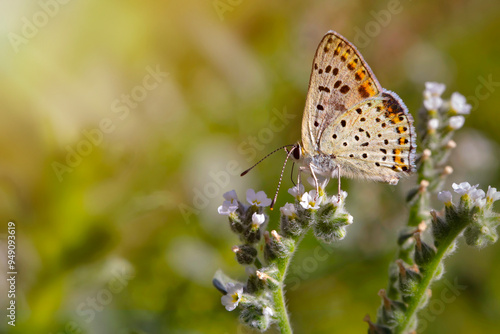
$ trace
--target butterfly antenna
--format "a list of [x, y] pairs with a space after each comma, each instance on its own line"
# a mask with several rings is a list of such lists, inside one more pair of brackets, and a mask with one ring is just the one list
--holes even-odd
[[[240, 176], [244, 176], [245, 175], [256, 166], [268, 157], [274, 153], [282, 149], [289, 147], [296, 146], [294, 145], [285, 145], [281, 147], [276, 149], [270, 153], [268, 154], [252, 166], [240, 174]], [[292, 152], [293, 150], [289, 151]], [[289, 152], [288, 154], [290, 154]]]
[[295, 163], [295, 162], [292, 163], [291, 176], [290, 174], [292, 184], [295, 186], [296, 186], [296, 185], [293, 179], [293, 174]]
[[287, 154], [285, 161], [282, 168], [281, 174], [279, 180], [278, 186], [274, 197], [271, 203], [270, 208], [272, 210], [277, 199], [278, 193], [281, 185], [282, 179], [287, 162], [289, 158], [293, 151], [294, 150], [290, 150]]

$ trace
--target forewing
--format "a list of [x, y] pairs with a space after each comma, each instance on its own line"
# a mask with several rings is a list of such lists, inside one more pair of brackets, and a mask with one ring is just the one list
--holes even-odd
[[395, 184], [401, 176], [415, 171], [415, 163], [416, 137], [413, 125], [413, 118], [402, 101], [395, 93], [384, 90], [379, 97], [363, 101], [341, 115], [323, 131], [320, 143], [321, 151], [332, 156], [341, 168], [341, 175], [349, 177], [361, 177]]
[[351, 108], [365, 99], [377, 96], [383, 90], [371, 70], [355, 47], [343, 37], [334, 31], [330, 31], [323, 38], [318, 47], [314, 58], [302, 124], [302, 142], [306, 151], [313, 152], [318, 150], [319, 140], [323, 131], [341, 115]]

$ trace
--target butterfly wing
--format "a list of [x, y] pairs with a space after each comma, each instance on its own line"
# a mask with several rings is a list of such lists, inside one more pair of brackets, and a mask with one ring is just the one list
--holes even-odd
[[413, 125], [413, 118], [400, 98], [395, 93], [384, 90], [379, 97], [365, 100], [340, 115], [324, 130], [320, 139], [320, 148], [323, 153], [332, 155], [341, 169], [343, 176], [352, 177], [362, 177], [368, 179], [396, 184], [401, 176], [415, 171], [416, 146], [415, 141], [416, 137]]
[[343, 37], [334, 31], [330, 31], [323, 38], [318, 47], [314, 58], [302, 124], [302, 143], [305, 151], [311, 155], [318, 151], [319, 141], [323, 131], [341, 115], [365, 99], [380, 95], [382, 89], [371, 70], [355, 47]]

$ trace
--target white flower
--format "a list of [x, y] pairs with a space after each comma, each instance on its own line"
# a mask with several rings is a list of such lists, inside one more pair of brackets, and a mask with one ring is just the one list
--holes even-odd
[[453, 130], [457, 130], [461, 128], [464, 124], [465, 122], [465, 118], [462, 116], [454, 116], [449, 118], [449, 127], [453, 129]]
[[238, 305], [238, 304], [241, 299], [243, 291], [243, 286], [240, 284], [227, 283], [227, 294], [222, 297], [221, 296], [221, 301], [224, 306], [225, 306], [226, 310], [231, 311], [235, 309]]
[[251, 204], [257, 206], [264, 207], [269, 206], [272, 202], [272, 200], [268, 198], [267, 197], [264, 191], [260, 191], [256, 193], [253, 189], [248, 189], [246, 193], [247, 201]]
[[487, 202], [487, 199], [486, 198], [483, 198], [479, 199], [475, 201], [475, 205], [481, 207], [479, 208], [484, 208]]
[[492, 203], [500, 199], [500, 192], [497, 192], [497, 189], [490, 186], [489, 185], [486, 195], [487, 201]]
[[298, 200], [300, 200], [302, 196], [304, 193], [304, 187], [302, 184], [298, 184], [298, 185], [293, 187], [288, 190], [288, 193]]
[[265, 215], [263, 214], [253, 213], [252, 218], [252, 229], [257, 230], [265, 221]]
[[457, 92], [455, 92], [451, 95], [451, 99], [450, 102], [452, 110], [456, 112], [458, 114], [470, 114], [471, 109], [472, 107], [471, 105], [466, 103], [466, 98], [461, 94]]
[[456, 193], [457, 193], [461, 196], [465, 194], [469, 194], [470, 191], [475, 190], [478, 186], [479, 185], [472, 186], [467, 182], [463, 182], [459, 184], [454, 183], [453, 182], [452, 187]]
[[225, 205], [226, 201], [225, 200], [224, 204], [218, 207], [218, 212], [220, 215], [224, 215], [228, 216], [235, 213], [237, 207], [230, 207]]
[[280, 208], [282, 215], [286, 216], [289, 218], [295, 218], [297, 212], [295, 207], [294, 204], [290, 203], [286, 203], [283, 207]]
[[331, 201], [334, 206], [339, 206], [345, 199], [348, 195], [349, 194], [345, 191], [341, 191], [340, 196], [340, 201], [338, 195], [335, 195], [331, 197]]
[[231, 205], [235, 205], [238, 206], [238, 200], [237, 195], [234, 189], [230, 191], [223, 194], [224, 199], [225, 199], [230, 202]]
[[226, 199], [221, 206], [218, 207], [218, 213], [222, 215], [229, 215], [235, 212], [238, 207], [238, 200], [236, 192], [233, 190], [223, 194], [223, 197]]
[[443, 100], [438, 96], [431, 96], [429, 97], [424, 99], [424, 107], [428, 110], [438, 110], [443, 104]]
[[452, 186], [455, 192], [459, 194], [461, 196], [468, 195], [475, 205], [482, 206], [484, 206], [485, 192], [481, 189], [477, 189], [478, 185], [479, 184], [472, 186], [467, 182], [463, 182], [458, 185], [454, 182]]
[[424, 96], [426, 99], [432, 97], [440, 97], [444, 91], [446, 87], [445, 84], [434, 82], [427, 82], [426, 81], [425, 86]]
[[267, 316], [271, 316], [271, 318], [274, 314], [274, 311], [269, 307], [267, 306], [263, 308], [263, 315]]
[[430, 119], [427, 124], [427, 129], [430, 130], [436, 130], [439, 126], [439, 120], [435, 118], [431, 119]]
[[475, 189], [475, 188], [469, 192], [469, 195], [472, 201], [477, 202], [485, 198], [485, 192], [481, 189]]
[[447, 191], [442, 191], [438, 193], [438, 200], [443, 202], [447, 204], [451, 203], [452, 201], [452, 196], [451, 192]]
[[483, 208], [486, 205], [487, 201], [485, 197], [485, 192], [481, 189], [473, 189], [469, 194], [470, 197], [474, 204], [475, 205], [481, 207], [479, 208]]
[[301, 198], [300, 205], [305, 209], [314, 209], [314, 210], [319, 208], [320, 201], [322, 200], [322, 197], [319, 197], [318, 200], [315, 200], [316, 194], [316, 190], [312, 190], [308, 193], [304, 193]]

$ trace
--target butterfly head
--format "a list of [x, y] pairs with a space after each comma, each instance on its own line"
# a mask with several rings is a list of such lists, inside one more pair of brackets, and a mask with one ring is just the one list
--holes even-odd
[[303, 148], [300, 143], [296, 143], [290, 150], [286, 149], [287, 153], [289, 153], [293, 159], [297, 162], [301, 161], [303, 158]]

